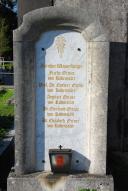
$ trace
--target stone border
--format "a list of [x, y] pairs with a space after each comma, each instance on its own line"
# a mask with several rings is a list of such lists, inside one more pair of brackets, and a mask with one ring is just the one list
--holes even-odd
[[109, 54], [109, 44], [100, 23], [98, 18], [94, 21], [92, 17], [85, 10], [76, 8], [66, 7], [51, 7], [49, 8], [41, 8], [26, 14], [23, 19], [23, 24], [18, 29], [14, 31], [14, 55], [15, 77], [16, 98], [15, 121], [16, 132], [15, 145], [15, 156], [16, 162], [15, 164], [16, 174], [23, 174], [35, 171], [35, 166], [36, 162], [35, 157], [35, 63], [35, 43], [39, 38], [43, 32], [56, 29], [67, 29], [80, 32], [84, 37], [87, 43], [87, 67], [88, 101], [87, 99], [88, 106], [87, 127], [88, 125], [87, 140], [88, 147], [87, 156], [91, 162], [91, 164], [89, 172], [93, 174], [106, 174], [106, 160], [107, 116], [107, 105], [108, 83]]
[[49, 173], [37, 173], [33, 174], [32, 174], [24, 176], [17, 176], [16, 178], [14, 174], [10, 174], [8, 181], [7, 190], [10, 191], [36, 191], [34, 190], [39, 191], [54, 190], [73, 191], [77, 191], [89, 189], [91, 191], [95, 189], [97, 191], [114, 191], [113, 178], [110, 176], [99, 176], [95, 175], [91, 176], [87, 174], [67, 175], [60, 175], [62, 174], [56, 175], [58, 174], [54, 175]]
[[[14, 32], [14, 42], [21, 41], [37, 41], [37, 40], [43, 32], [50, 30], [59, 29], [69, 29], [81, 32], [81, 31], [86, 33], [86, 40], [89, 41], [99, 41], [99, 39], [96, 39], [100, 37], [100, 42], [101, 41], [107, 41], [107, 37], [103, 34], [106, 34], [101, 25], [98, 17], [94, 19], [88, 14], [87, 10], [73, 7], [75, 8], [64, 6], [62, 7], [50, 7], [37, 9], [26, 14], [23, 18], [23, 22], [21, 26], [16, 30]], [[36, 30], [38, 26], [38, 31], [36, 31]], [[29, 34], [29, 35], [26, 34], [30, 33]]]

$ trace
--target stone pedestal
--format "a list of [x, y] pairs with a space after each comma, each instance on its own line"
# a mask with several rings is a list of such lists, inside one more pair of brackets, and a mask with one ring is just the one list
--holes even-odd
[[15, 174], [10, 174], [9, 178], [8, 179], [8, 191], [53, 191], [86, 191], [86, 189], [90, 189], [90, 191], [112, 191], [114, 190], [113, 185], [113, 179], [111, 176], [107, 176], [91, 175], [85, 173], [72, 175], [65, 175], [59, 174], [53, 175], [52, 173], [44, 172], [42, 173], [37, 173], [21, 176], [15, 176]]

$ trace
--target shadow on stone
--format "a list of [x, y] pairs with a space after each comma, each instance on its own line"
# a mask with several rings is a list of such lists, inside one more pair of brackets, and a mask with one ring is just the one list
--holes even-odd
[[[88, 172], [89, 170], [89, 166], [90, 168], [91, 161], [85, 157], [85, 156], [78, 152], [74, 150], [72, 150], [72, 158], [71, 165], [72, 163], [71, 169], [71, 173], [78, 173], [83, 172], [83, 170], [79, 170], [79, 171], [75, 169], [82, 169], [83, 169], [83, 165], [85, 170], [84, 172]], [[78, 167], [79, 165], [79, 168]]]

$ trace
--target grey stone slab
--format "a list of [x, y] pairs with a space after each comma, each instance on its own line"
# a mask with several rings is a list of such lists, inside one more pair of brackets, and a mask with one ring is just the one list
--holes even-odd
[[55, 3], [56, 6], [60, 6], [61, 8], [64, 4], [65, 5], [73, 7], [78, 7], [82, 8], [91, 15], [96, 17], [99, 16], [102, 24], [106, 30], [107, 33], [109, 37], [109, 41], [116, 42], [127, 42], [127, 23], [128, 5], [128, 1], [126, 0], [108, 0], [110, 1], [102, 0], [103, 1], [99, 0], [56, 0]]
[[[105, 28], [109, 36], [109, 40], [113, 42], [127, 42], [127, 23], [128, 5], [128, 1], [126, 0], [111, 0], [107, 1], [103, 0], [104, 1], [98, 0], [58, 0], [54, 1], [54, 3], [55, 6], [59, 6], [62, 7], [67, 5], [68, 6], [80, 8], [83, 8], [91, 17], [95, 17], [99, 16], [102, 24]], [[20, 0], [19, 3], [19, 17], [18, 15], [19, 22], [21, 25], [23, 15], [29, 12], [38, 8], [49, 6], [53, 5], [53, 2], [52, 0], [37, 1], [35, 0], [29, 2], [29, 0], [27, 1], [22, 1]]]
[[106, 171], [106, 153], [107, 125], [107, 104], [108, 88], [107, 90], [108, 85], [109, 57], [109, 43], [105, 42], [99, 42], [93, 43], [95, 42], [89, 42], [88, 45], [89, 46], [88, 53], [90, 53], [89, 58], [89, 62], [88, 64], [90, 76], [88, 90], [90, 95], [90, 103], [88, 119], [91, 127], [90, 132], [90, 139], [89, 156], [90, 156], [92, 160], [91, 159], [90, 173], [102, 174], [104, 172], [105, 175]]
[[[14, 33], [14, 41], [38, 41], [36, 40], [40, 37], [41, 33], [52, 29], [69, 29], [71, 28], [73, 30], [79, 31], [83, 30], [91, 24], [93, 23], [97, 23], [98, 30], [99, 32], [99, 17], [95, 17], [94, 15], [90, 14], [88, 14], [88, 11], [76, 7], [72, 8], [64, 5], [63, 7], [56, 7], [44, 8], [38, 9], [28, 13], [29, 14], [24, 15], [22, 24]], [[89, 40], [92, 41], [93, 41], [93, 36], [95, 36], [93, 31], [92, 35], [93, 34]], [[100, 25], [100, 34], [102, 30], [102, 28], [101, 23]], [[97, 32], [96, 27], [95, 30], [93, 29], [95, 31]], [[76, 13], [77, 11], [77, 15]], [[37, 29], [38, 27], [38, 31]]]
[[[35, 120], [34, 115], [35, 117], [34, 104], [35, 104], [34, 99], [34, 85], [33, 87], [34, 79], [34, 62], [32, 62], [34, 59], [33, 47], [33, 43], [22, 43], [14, 44], [14, 52], [15, 50], [14, 60], [17, 60], [15, 66], [15, 80], [14, 78], [16, 91], [15, 94], [16, 101], [15, 106], [16, 104], [15, 113], [15, 132], [16, 130], [15, 143], [16, 147], [15, 152], [15, 163], [17, 170], [20, 164], [20, 171], [24, 172], [23, 168], [24, 164], [26, 169], [33, 169], [34, 156], [33, 152], [35, 149], [35, 141], [34, 137], [35, 127]], [[27, 160], [26, 158], [26, 154], [24, 153], [28, 153], [27, 156]], [[22, 54], [24, 50], [25, 54]]]
[[54, 175], [50, 173], [37, 173], [33, 174], [32, 174], [24, 176], [15, 177], [14, 175], [10, 175], [10, 176], [8, 179], [8, 191], [53, 191], [79, 191], [83, 189], [94, 189], [97, 191], [113, 191], [114, 189], [113, 178], [110, 176], [101, 176], [84, 174], [70, 175], [63, 175], [59, 174]]

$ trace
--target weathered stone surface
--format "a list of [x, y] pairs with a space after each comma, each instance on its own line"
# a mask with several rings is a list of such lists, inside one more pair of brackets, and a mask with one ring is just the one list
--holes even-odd
[[[89, 150], [89, 155], [91, 159], [90, 172], [94, 174], [97, 174], [97, 172], [105, 172], [106, 170], [106, 159], [105, 161], [106, 155], [106, 146], [107, 140], [106, 142], [107, 136], [107, 103], [108, 91], [107, 87], [108, 81], [109, 57], [109, 53], [108, 46], [109, 48], [109, 43], [105, 42], [100, 42], [96, 43], [90, 42], [89, 45], [89, 50], [90, 54], [89, 57], [91, 61], [89, 65], [90, 65], [91, 69], [90, 90], [89, 90], [91, 95], [90, 98], [91, 106], [89, 112], [90, 113], [88, 117], [90, 121], [91, 130], [90, 135], [90, 140], [91, 142]], [[102, 158], [104, 155], [104, 159]], [[102, 163], [102, 165], [98, 164]]]
[[103, 0], [102, 1], [96, 0], [56, 0], [55, 3], [56, 6], [63, 6], [63, 4], [73, 7], [73, 6], [82, 8], [90, 14], [90, 13], [94, 16], [99, 16], [102, 24], [107, 32], [109, 37], [109, 41], [116, 42], [127, 42], [127, 23], [128, 5], [128, 1], [126, 0], [107, 0], [109, 1]]
[[113, 191], [114, 189], [113, 182], [113, 178], [110, 176], [96, 176], [98, 175], [91, 176], [87, 174], [69, 175], [55, 175], [48, 173], [39, 173], [35, 174], [32, 174], [24, 176], [15, 177], [14, 175], [10, 175], [10, 176], [8, 179], [8, 191], [53, 191], [79, 191], [83, 189], [94, 189], [97, 191]]
[[51, 0], [47, 0], [41, 1], [41, 0], [37, 2], [36, 0], [31, 1], [27, 0], [28, 1], [19, 0], [19, 23], [21, 24], [22, 19], [23, 15], [27, 13], [32, 10], [43, 7], [52, 5], [61, 6], [65, 5], [73, 7], [79, 7], [85, 9], [86, 12], [87, 10], [87, 13], [97, 17], [98, 14], [100, 18], [102, 23], [108, 34], [109, 38], [110, 41], [115, 42], [127, 42], [127, 23], [128, 5], [128, 1], [126, 0], [107, 0], [109, 1], [103, 0], [102, 1], [96, 0], [54, 0], [54, 2]]

